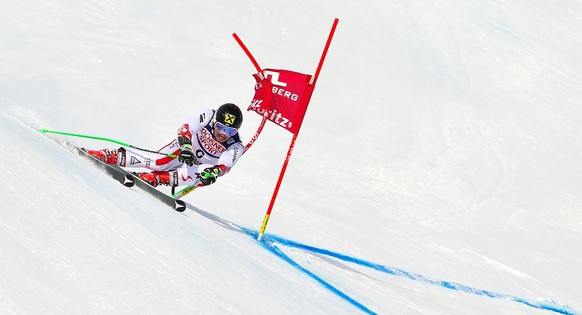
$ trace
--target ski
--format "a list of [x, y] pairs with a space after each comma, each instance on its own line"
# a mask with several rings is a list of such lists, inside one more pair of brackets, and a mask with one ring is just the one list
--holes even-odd
[[184, 201], [176, 199], [171, 196], [165, 194], [149, 184], [120, 167], [116, 165], [107, 164], [100, 160], [88, 154], [84, 148], [75, 148], [75, 151], [81, 156], [93, 162], [97, 166], [113, 178], [122, 184], [127, 187], [133, 187], [134, 185], [145, 191], [172, 208], [176, 211], [183, 212], [187, 207]]

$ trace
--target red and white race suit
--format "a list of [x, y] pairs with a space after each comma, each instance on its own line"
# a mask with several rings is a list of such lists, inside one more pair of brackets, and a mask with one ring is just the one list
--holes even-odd
[[244, 147], [241, 141], [238, 133], [227, 140], [226, 143], [221, 143], [216, 140], [213, 134], [213, 119], [215, 111], [212, 109], [206, 109], [194, 115], [184, 124], [178, 129], [178, 137], [165, 146], [157, 151], [160, 153], [178, 155], [180, 151], [180, 146], [178, 142], [179, 137], [184, 137], [191, 141], [193, 151], [196, 157], [196, 161], [193, 166], [189, 166], [178, 161], [178, 159], [159, 154], [135, 150], [127, 149], [125, 161], [119, 161], [121, 167], [127, 167], [146, 168], [155, 171], [171, 171], [176, 170], [178, 174], [178, 186], [193, 185], [197, 185], [200, 183], [195, 174], [200, 172], [209, 167], [218, 166], [220, 170], [220, 176], [226, 174], [236, 163], [244, 151]]

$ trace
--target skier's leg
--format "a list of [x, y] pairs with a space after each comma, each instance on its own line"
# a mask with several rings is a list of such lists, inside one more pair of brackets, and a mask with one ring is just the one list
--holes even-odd
[[181, 166], [181, 163], [174, 158], [166, 156], [169, 154], [177, 155], [179, 152], [179, 147], [176, 140], [173, 141], [165, 146], [157, 153], [122, 148], [116, 149], [87, 150], [87, 153], [99, 159], [108, 164], [116, 164], [122, 167], [133, 168], [146, 168], [155, 171], [163, 171], [176, 169]]

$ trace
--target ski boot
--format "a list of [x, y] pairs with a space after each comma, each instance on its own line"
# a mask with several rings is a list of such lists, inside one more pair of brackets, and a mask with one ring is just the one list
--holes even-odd
[[155, 171], [150, 173], [135, 173], [139, 178], [148, 183], [154, 187], [156, 187], [161, 184], [164, 185], [174, 187], [178, 185], [178, 181], [177, 172], [173, 171], [165, 171], [159, 172]]
[[122, 166], [125, 164], [125, 156], [126, 150], [122, 147], [118, 148], [120, 149], [114, 150], [105, 149], [99, 150], [87, 150], [88, 154], [102, 161], [107, 164], [116, 164]]

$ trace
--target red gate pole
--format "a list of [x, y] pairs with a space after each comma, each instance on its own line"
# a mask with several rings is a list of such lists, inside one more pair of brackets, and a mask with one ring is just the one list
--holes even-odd
[[[286, 159], [283, 165], [274, 191], [267, 211], [264, 217], [258, 236], [257, 240], [261, 241], [266, 229], [276, 198], [291, 156], [299, 131], [298, 129], [297, 132], [293, 134], [293, 138], [292, 139], [288, 150]], [[337, 25], [339, 20], [336, 18], [333, 24], [326, 43], [315, 74], [309, 83], [313, 85], [313, 88], [310, 93], [306, 100], [308, 106], [316, 81], [321, 69], [328, 50]]]
[[316, 71], [314, 76], [316, 80], [317, 79], [323, 65], [324, 59], [325, 59], [334, 34], [339, 20], [338, 18], [335, 18], [326, 43]]
[[237, 42], [241, 47], [251, 61], [255, 67], [257, 71], [257, 72], [261, 73], [263, 71], [262, 70], [255, 59], [250, 52], [236, 33], [233, 33], [232, 35]]

